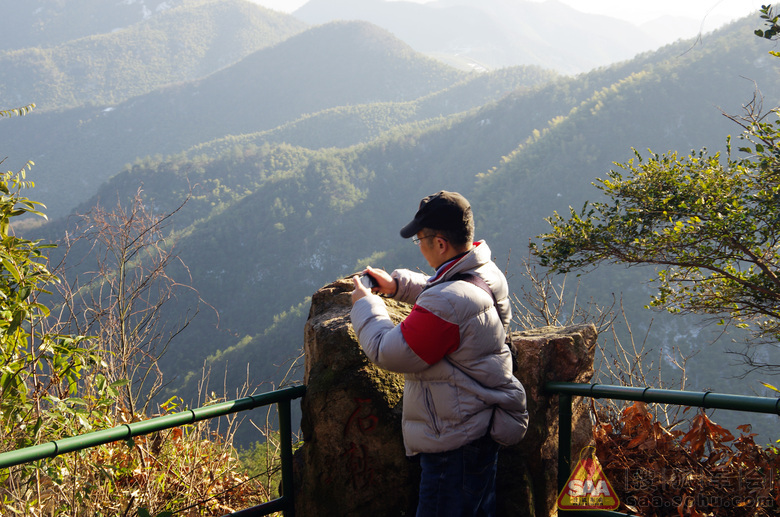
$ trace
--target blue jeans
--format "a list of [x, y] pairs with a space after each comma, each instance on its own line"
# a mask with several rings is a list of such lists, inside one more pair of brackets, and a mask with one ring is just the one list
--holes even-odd
[[496, 498], [495, 493], [498, 450], [499, 446], [488, 435], [457, 449], [440, 453], [421, 453], [419, 457], [422, 470], [417, 517], [461, 517], [470, 516], [493, 517], [496, 513]]

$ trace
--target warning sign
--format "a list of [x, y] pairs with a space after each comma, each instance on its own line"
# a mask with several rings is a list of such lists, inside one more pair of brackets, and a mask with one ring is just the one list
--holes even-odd
[[591, 510], [595, 509], [606, 510], [615, 510], [619, 505], [619, 500], [611, 485], [604, 475], [597, 458], [593, 454], [591, 457], [580, 460], [569, 478], [567, 483], [557, 499], [558, 510]]

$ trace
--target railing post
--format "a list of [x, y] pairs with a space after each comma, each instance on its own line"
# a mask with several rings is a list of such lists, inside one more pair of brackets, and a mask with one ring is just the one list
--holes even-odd
[[285, 517], [294, 517], [295, 511], [294, 485], [293, 466], [292, 436], [291, 419], [291, 404], [289, 399], [278, 402], [281, 453], [282, 471], [282, 495], [285, 501], [285, 509], [284, 513]]
[[571, 448], [572, 426], [572, 395], [561, 393], [559, 395], [559, 434], [558, 457], [558, 471], [557, 475], [559, 492], [563, 490], [568, 480], [571, 470]]

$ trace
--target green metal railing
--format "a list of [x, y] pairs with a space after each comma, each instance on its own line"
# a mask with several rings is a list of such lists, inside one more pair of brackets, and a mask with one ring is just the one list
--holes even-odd
[[294, 516], [294, 500], [292, 464], [292, 428], [291, 401], [305, 395], [305, 386], [301, 385], [203, 407], [142, 421], [125, 424], [109, 429], [66, 438], [22, 449], [7, 452], [0, 454], [0, 468], [5, 468], [105, 444], [213, 418], [272, 404], [277, 404], [279, 417], [280, 447], [282, 470], [282, 497], [232, 515], [245, 516], [265, 515], [282, 510], [286, 516]]
[[[258, 506], [232, 514], [241, 517], [265, 515], [280, 511], [286, 516], [294, 516], [294, 498], [292, 464], [292, 434], [291, 401], [305, 395], [306, 386], [296, 386], [142, 421], [126, 424], [109, 429], [61, 439], [43, 444], [0, 454], [0, 468], [6, 468], [59, 455], [201, 421], [272, 404], [278, 404], [282, 472], [281, 497]], [[546, 392], [559, 395], [559, 425], [558, 488], [561, 492], [566, 484], [571, 471], [572, 401], [573, 396], [672, 404], [696, 407], [780, 415], [780, 398], [755, 397], [707, 392], [692, 392], [595, 384], [588, 384], [561, 382], [550, 382], [545, 385]], [[579, 510], [575, 511], [560, 511], [559, 515], [576, 515], [580, 517], [616, 517], [628, 515], [619, 512], [600, 510]]]
[[[557, 393], [559, 397], [559, 437], [558, 460], [558, 490], [563, 491], [571, 471], [572, 403], [572, 396], [581, 396], [593, 398], [605, 398], [619, 400], [640, 401], [648, 403], [663, 403], [710, 409], [722, 409], [746, 412], [772, 414], [780, 415], [780, 398], [756, 397], [708, 392], [693, 392], [609, 385], [560, 382], [550, 382], [545, 385], [545, 390], [549, 393]], [[576, 515], [580, 517], [614, 517], [628, 515], [618, 512], [599, 510], [579, 510], [577, 511], [559, 511], [559, 515]]]

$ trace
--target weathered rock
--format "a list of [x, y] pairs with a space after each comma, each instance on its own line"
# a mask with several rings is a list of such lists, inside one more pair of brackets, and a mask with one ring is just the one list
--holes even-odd
[[[305, 332], [306, 367], [304, 381], [308, 390], [302, 402], [302, 427], [304, 444], [296, 453], [296, 514], [304, 517], [331, 516], [389, 516], [414, 515], [419, 481], [419, 466], [416, 459], [405, 457], [400, 425], [403, 376], [387, 372], [370, 363], [362, 352], [349, 320], [351, 281], [344, 279], [322, 288], [313, 297]], [[585, 382], [591, 378], [596, 335], [595, 327], [546, 328], [514, 334], [513, 339], [519, 350], [519, 367], [516, 374], [526, 387], [531, 421], [527, 436], [519, 446], [502, 449], [499, 458], [498, 502], [500, 515], [554, 515], [556, 488], [558, 412], [557, 397], [551, 397], [543, 392], [544, 383], [551, 380]], [[574, 451], [588, 443], [591, 437], [586, 408], [575, 403]], [[408, 314], [411, 307], [386, 299], [391, 318], [398, 323]]]
[[[302, 429], [304, 444], [296, 453], [296, 514], [307, 517], [326, 516], [384, 516], [413, 515], [416, 504], [419, 469], [415, 462], [405, 456], [400, 429], [403, 376], [379, 369], [366, 358], [358, 343], [349, 319], [352, 285], [351, 281], [339, 281], [323, 288], [313, 295], [309, 317], [305, 329], [305, 383], [308, 391], [302, 401]], [[399, 321], [407, 315], [410, 308], [388, 301], [392, 315]]]
[[[555, 514], [555, 502], [558, 496], [557, 479], [558, 444], [558, 397], [544, 393], [544, 384], [550, 381], [559, 381], [585, 383], [592, 379], [597, 330], [592, 324], [566, 327], [544, 327], [512, 334], [512, 340], [518, 350], [518, 368], [515, 375], [525, 386], [530, 417], [528, 431], [523, 441], [517, 446], [503, 450], [499, 458], [498, 490], [497, 495], [503, 515], [527, 515], [546, 516]], [[587, 407], [576, 398], [572, 410], [572, 451], [578, 452], [592, 440], [592, 430]], [[524, 472], [522, 482], [515, 477], [520, 471]], [[531, 493], [533, 500], [527, 499]]]

